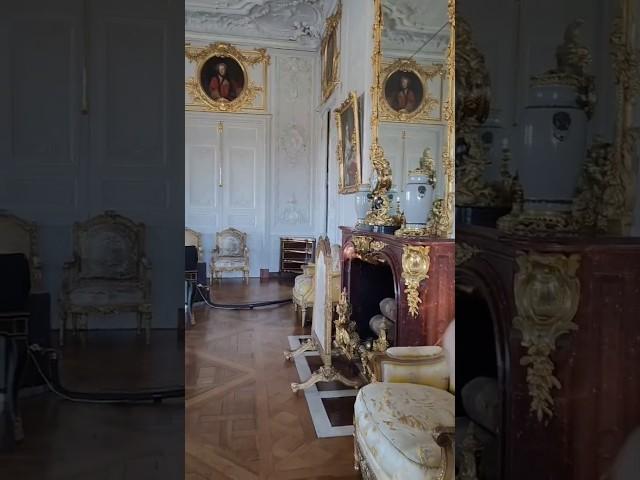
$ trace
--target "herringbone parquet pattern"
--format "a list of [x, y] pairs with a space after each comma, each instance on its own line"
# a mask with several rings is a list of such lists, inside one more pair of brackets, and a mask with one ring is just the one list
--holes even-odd
[[[187, 389], [186, 410], [186, 478], [190, 480], [317, 479], [357, 479], [353, 466], [353, 441], [351, 437], [317, 439], [303, 393], [293, 394], [288, 385], [298, 379], [294, 365], [283, 360], [282, 352], [287, 346], [287, 336], [302, 333], [290, 304], [283, 307], [249, 311], [201, 310], [197, 312], [197, 325], [186, 333], [186, 383]], [[221, 284], [227, 301], [236, 301], [250, 290], [258, 291], [263, 298], [279, 298], [289, 294], [290, 286], [275, 282], [253, 283], [247, 288], [232, 280]]]

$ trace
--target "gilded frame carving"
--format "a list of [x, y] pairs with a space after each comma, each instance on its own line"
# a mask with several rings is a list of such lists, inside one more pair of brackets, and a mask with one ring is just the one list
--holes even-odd
[[[339, 193], [344, 194], [353, 193], [357, 192], [362, 182], [362, 158], [360, 142], [360, 135], [359, 114], [357, 93], [354, 91], [348, 93], [347, 99], [334, 111], [337, 130], [337, 156], [339, 171]], [[345, 139], [343, 138], [342, 125], [342, 116], [348, 110], [352, 111], [354, 122], [354, 128], [351, 134], [351, 143], [354, 147], [357, 161], [356, 185], [345, 185], [345, 170], [344, 145]]]
[[[455, 0], [447, 0], [447, 9], [450, 37], [445, 63], [438, 71], [442, 78], [442, 89], [446, 89], [446, 94], [442, 96], [441, 121], [445, 126], [445, 144], [442, 155], [442, 160], [444, 175], [444, 191], [442, 197], [435, 199], [426, 231], [429, 236], [449, 238], [453, 235], [455, 195], [454, 183], [455, 179], [455, 8]], [[382, 31], [384, 27], [384, 17], [382, 11], [382, 0], [373, 0], [374, 4], [373, 43], [374, 47], [372, 55], [373, 80], [371, 88], [371, 116], [370, 123], [371, 135], [370, 158], [376, 180], [372, 190], [374, 207], [367, 213], [365, 224], [380, 226], [398, 225], [398, 219], [390, 214], [391, 207], [387, 198], [387, 194], [392, 184], [392, 174], [390, 164], [379, 141], [379, 124], [382, 119], [386, 101], [382, 98], [383, 73], [382, 60]]]
[[[421, 65], [414, 60], [409, 58], [400, 58], [391, 63], [383, 64], [379, 81], [381, 82], [379, 87], [380, 97], [379, 103], [380, 107], [380, 120], [407, 123], [419, 123], [433, 121], [441, 120], [440, 109], [435, 109], [442, 103], [430, 94], [428, 87], [428, 81], [443, 73], [443, 67], [426, 67]], [[422, 98], [419, 104], [415, 110], [411, 112], [404, 112], [395, 110], [389, 103], [385, 93], [387, 83], [392, 75], [398, 72], [404, 72], [413, 73], [420, 81], [423, 92]]]
[[[213, 43], [205, 47], [197, 47], [186, 44], [185, 49], [185, 57], [191, 62], [196, 64], [195, 75], [187, 80], [185, 86], [187, 92], [193, 100], [193, 104], [187, 106], [187, 110], [206, 111], [229, 113], [248, 111], [265, 111], [267, 107], [268, 87], [268, 67], [270, 63], [270, 57], [264, 48], [253, 50], [241, 50], [228, 43]], [[204, 91], [200, 80], [203, 67], [211, 57], [227, 57], [238, 63], [244, 75], [245, 83], [243, 90], [237, 98], [231, 101], [223, 99], [214, 100]], [[257, 65], [262, 63], [264, 87], [257, 84], [251, 79], [248, 67]], [[260, 105], [254, 105], [258, 93], [263, 97]]]
[[[324, 102], [331, 96], [336, 87], [339, 82], [340, 66], [340, 28], [342, 9], [342, 5], [339, 0], [335, 13], [327, 18], [321, 42], [321, 78], [322, 100]], [[327, 50], [330, 44], [331, 37], [333, 40], [334, 49], [330, 58]], [[328, 78], [327, 67], [331, 61], [331, 78]]]

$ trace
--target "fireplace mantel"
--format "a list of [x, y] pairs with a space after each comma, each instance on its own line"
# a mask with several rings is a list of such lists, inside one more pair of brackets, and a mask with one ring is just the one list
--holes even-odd
[[[495, 229], [476, 226], [458, 226], [456, 230], [457, 248], [461, 254], [456, 269], [456, 288], [466, 292], [474, 291], [484, 298], [492, 315], [496, 337], [502, 404], [501, 438], [501, 479], [549, 479], [596, 480], [604, 477], [628, 434], [640, 424], [640, 321], [640, 238], [581, 238], [577, 237], [537, 238], [511, 237]], [[552, 416], [544, 415], [541, 422], [531, 410], [532, 399], [527, 381], [527, 367], [520, 364], [527, 351], [522, 324], [513, 320], [527, 315], [519, 310], [517, 299], [528, 295], [519, 274], [537, 258], [559, 258], [560, 269], [566, 268], [566, 276], [553, 277], [579, 287], [573, 315], [567, 301], [570, 320], [575, 327], [554, 338], [555, 348], [549, 357], [554, 366], [553, 374], [561, 384], [561, 388], [550, 388]], [[474, 362], [473, 358], [461, 354], [456, 363], [462, 368], [462, 362]]]
[[[364, 273], [366, 269], [358, 268], [357, 262], [385, 265], [390, 269], [389, 289], [396, 299], [397, 305], [397, 317], [395, 337], [395, 346], [433, 345], [440, 340], [448, 324], [454, 318], [454, 303], [455, 245], [454, 240], [422, 238], [409, 239], [386, 234], [358, 231], [348, 227], [342, 227], [342, 257], [343, 263], [342, 283], [352, 304], [352, 294], [357, 295], [356, 290], [361, 297], [374, 297], [376, 293], [386, 291], [379, 284], [380, 279]], [[414, 276], [407, 268], [412, 269], [409, 248], [414, 248], [416, 263], [422, 262], [419, 258], [427, 250], [428, 277], [420, 279], [420, 266], [415, 266], [418, 274]], [[359, 306], [355, 304], [352, 319], [359, 325], [368, 324], [370, 318], [359, 318]], [[411, 279], [417, 280], [417, 288], [412, 288]], [[360, 313], [361, 317], [368, 317], [370, 313], [366, 314]], [[403, 270], [403, 255], [405, 259], [405, 267]], [[416, 307], [412, 312], [411, 306]]]

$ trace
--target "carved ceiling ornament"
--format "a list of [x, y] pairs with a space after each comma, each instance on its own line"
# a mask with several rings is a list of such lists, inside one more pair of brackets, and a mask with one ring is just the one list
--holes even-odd
[[418, 292], [420, 284], [423, 280], [427, 279], [430, 266], [430, 246], [424, 246], [406, 245], [403, 248], [402, 263], [402, 278], [405, 283], [405, 289], [410, 316], [416, 317], [419, 312], [419, 305], [422, 301], [419, 296]]
[[[196, 106], [215, 112], [226, 112], [230, 113], [250, 109], [264, 110], [266, 106], [266, 99], [269, 94], [266, 90], [267, 80], [267, 68], [270, 63], [270, 56], [266, 53], [266, 49], [262, 48], [250, 51], [242, 51], [227, 43], [213, 43], [205, 47], [196, 47], [189, 44], [185, 45], [185, 57], [191, 62], [197, 64], [195, 75], [186, 81], [186, 89]], [[240, 66], [243, 76], [243, 87], [238, 97], [230, 101], [224, 98], [214, 99], [205, 91], [201, 80], [203, 68], [208, 61], [214, 57], [229, 58]], [[262, 63], [263, 69], [263, 80], [265, 87], [260, 86], [251, 80], [247, 66], [254, 66]], [[257, 108], [253, 105], [258, 94], [262, 94], [262, 106]]]
[[187, 0], [185, 4], [185, 31], [189, 34], [211, 34], [221, 37], [237, 37], [247, 40], [252, 40], [257, 44], [271, 42], [273, 46], [287, 47], [294, 43], [296, 47], [315, 51], [319, 47], [322, 28], [333, 2], [322, 0], [201, 0], [194, 2]]
[[446, 12], [442, 7], [442, 0], [395, 0], [391, 2], [385, 2], [383, 6], [383, 12], [385, 27], [383, 34], [383, 47], [385, 51], [397, 50], [402, 51], [417, 51], [427, 43], [426, 47], [430, 53], [440, 54], [446, 47], [449, 41], [449, 32], [437, 32], [443, 24], [447, 22]]
[[514, 279], [514, 294], [517, 314], [512, 323], [522, 334], [521, 345], [528, 350], [521, 358], [520, 364], [527, 367], [527, 379], [529, 394], [531, 398], [530, 411], [535, 414], [538, 421], [547, 423], [553, 416], [553, 397], [552, 390], [561, 388], [560, 381], [554, 375], [554, 364], [550, 357], [555, 350], [558, 337], [579, 328], [573, 321], [579, 305], [580, 297], [580, 282], [576, 275], [580, 262], [580, 256], [576, 254], [568, 256], [561, 254], [542, 254], [534, 252], [521, 252], [517, 259], [519, 270]]

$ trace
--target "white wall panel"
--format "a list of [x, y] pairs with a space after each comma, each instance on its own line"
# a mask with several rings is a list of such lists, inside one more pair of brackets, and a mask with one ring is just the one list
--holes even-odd
[[[72, 255], [71, 231], [73, 222], [84, 220], [111, 207], [147, 225], [147, 245], [152, 267], [153, 327], [176, 327], [176, 309], [182, 305], [183, 258], [181, 250], [175, 251], [183, 232], [175, 228], [176, 219], [182, 217], [182, 145], [168, 144], [166, 134], [182, 128], [181, 104], [167, 104], [167, 97], [181, 72], [182, 52], [172, 46], [181, 44], [183, 4], [175, 0], [130, 3], [123, 0], [100, 2], [33, 0], [29, 2], [4, 2], [0, 22], [0, 118], [0, 207], [38, 224], [44, 287], [52, 294], [52, 326], [58, 326], [57, 302], [62, 279], [62, 266]], [[129, 319], [113, 317], [91, 320], [91, 327], [133, 326]], [[82, 112], [83, 63], [86, 59], [88, 112]], [[85, 2], [92, 8], [84, 12]]]

